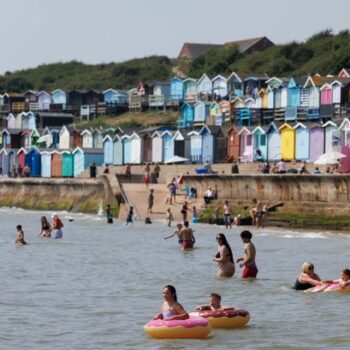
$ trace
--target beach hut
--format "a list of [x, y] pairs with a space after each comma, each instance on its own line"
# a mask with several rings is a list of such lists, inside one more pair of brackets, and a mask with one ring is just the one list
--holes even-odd
[[62, 177], [62, 156], [60, 152], [56, 150], [54, 150], [53, 152], [52, 150], [51, 169], [51, 177]]
[[48, 111], [50, 110], [50, 106], [52, 102], [52, 99], [50, 94], [45, 91], [41, 91], [37, 93], [37, 99], [38, 109], [41, 111]]
[[2, 149], [0, 152], [0, 158], [1, 162], [0, 162], [2, 170], [2, 175], [4, 176], [8, 176], [12, 168], [15, 167], [17, 170], [17, 155], [15, 150], [11, 149]]
[[150, 162], [152, 162], [152, 136], [149, 132], [145, 132], [142, 136], [143, 142], [143, 161], [147, 163]]
[[123, 153], [124, 163], [127, 164], [131, 163], [131, 136], [126, 134], [124, 134], [121, 139], [122, 139], [123, 145]]
[[104, 162], [104, 153], [102, 149], [86, 149], [84, 150], [79, 147], [78, 147], [73, 151], [74, 177], [78, 177], [80, 174], [84, 172], [84, 170], [90, 166], [90, 164], [95, 163], [97, 167], [98, 166], [101, 166]]
[[61, 153], [62, 169], [62, 177], [73, 177], [74, 175], [74, 169], [73, 156], [71, 151], [69, 150], [64, 150], [59, 153]]
[[266, 132], [267, 136], [268, 154], [268, 160], [271, 161], [276, 161], [281, 159], [281, 137], [278, 126], [273, 122], [271, 122], [267, 128]]
[[84, 149], [89, 148], [93, 148], [93, 142], [92, 131], [88, 129], [86, 129], [81, 132], [82, 140], [82, 148]]
[[197, 100], [197, 87], [196, 80], [191, 78], [188, 78], [183, 81], [184, 86], [184, 98], [185, 102], [190, 103], [195, 103]]
[[194, 125], [202, 125], [206, 123], [207, 123], [210, 113], [209, 106], [210, 108], [211, 103], [209, 102], [198, 101], [194, 106], [194, 119], [193, 121]]
[[41, 158], [41, 177], [45, 177], [50, 178], [51, 176], [51, 167], [52, 155], [50, 151], [42, 151], [40, 152]]
[[41, 175], [41, 155], [39, 149], [36, 147], [32, 147], [28, 152], [25, 157], [25, 164], [29, 166], [31, 175], [33, 177], [40, 177]]
[[61, 129], [59, 135], [59, 149], [63, 150], [64, 149], [69, 149], [71, 144], [71, 140], [70, 139], [71, 137], [69, 129], [64, 125]]
[[16, 127], [16, 118], [11, 112], [7, 117], [6, 119], [7, 123], [7, 128], [10, 129], [15, 129]]
[[202, 138], [198, 131], [192, 131], [187, 134], [190, 138], [190, 159], [192, 163], [202, 163]]
[[104, 160], [104, 164], [113, 164], [113, 139], [111, 135], [108, 134], [104, 137], [103, 142], [103, 146]]
[[308, 88], [308, 94], [309, 92], [308, 101], [308, 107], [307, 118], [310, 120], [317, 120], [320, 118], [320, 114], [319, 110], [320, 106], [320, 88], [321, 77], [317, 76], [313, 77], [309, 76], [304, 85], [304, 89]]
[[123, 142], [121, 136], [117, 134], [117, 135], [114, 136], [113, 141], [113, 164], [116, 165], [122, 165], [123, 163]]
[[294, 126], [295, 132], [295, 159], [299, 161], [305, 161], [309, 159], [309, 147], [310, 149], [309, 142], [310, 142], [309, 129], [305, 124], [299, 122]]
[[[255, 161], [260, 160], [267, 160], [268, 151], [267, 148], [267, 137], [266, 132], [263, 127], [259, 126], [252, 131], [253, 143], [253, 151], [254, 159]], [[262, 158], [258, 157], [259, 150]]]
[[93, 148], [95, 149], [102, 148], [103, 148], [103, 136], [101, 131], [97, 129], [96, 129], [92, 131], [93, 145], [92, 149]]
[[295, 131], [293, 127], [287, 123], [283, 123], [279, 128], [281, 136], [281, 156], [283, 160], [291, 160], [295, 158]]
[[131, 145], [131, 156], [130, 163], [133, 164], [141, 164], [143, 160], [142, 157], [143, 149], [142, 138], [135, 132], [133, 132], [130, 137]]
[[[29, 130], [23, 130], [19, 132], [20, 142], [20, 146], [25, 148], [29, 148], [33, 145], [34, 146], [36, 146], [32, 144], [31, 131]], [[15, 138], [11, 137], [12, 140], [15, 140], [13, 139]], [[14, 144], [13, 146], [17, 148]]]
[[332, 98], [333, 96], [333, 92], [332, 85], [328, 83], [324, 83], [320, 88], [320, 117], [324, 120], [328, 120], [332, 118], [333, 116], [333, 102]]
[[339, 151], [340, 149], [340, 134], [338, 130], [337, 124], [331, 121], [327, 121], [326, 123], [321, 126], [324, 128], [325, 144], [325, 153], [333, 151]]
[[27, 151], [24, 147], [21, 147], [17, 152], [17, 162], [19, 167], [24, 168], [26, 164], [26, 156], [28, 152]]
[[227, 150], [226, 157], [228, 161], [237, 160], [239, 160], [239, 138], [238, 131], [237, 127], [233, 126], [228, 130], [227, 135]]
[[173, 137], [174, 143], [174, 155], [176, 155], [181, 157], [185, 157], [185, 139], [183, 134], [178, 130], [177, 130], [174, 135]]
[[287, 85], [287, 103], [285, 115], [285, 121], [295, 121], [297, 118], [297, 109], [299, 105], [300, 98], [299, 93], [300, 92], [299, 87], [295, 78], [290, 78]]
[[215, 97], [221, 99], [227, 96], [228, 95], [227, 84], [227, 79], [225, 78], [221, 75], [218, 75], [212, 79], [212, 91]]
[[65, 109], [67, 104], [68, 104], [67, 97], [67, 95], [65, 91], [61, 89], [55, 89], [55, 90], [51, 92], [52, 103], [57, 105], [61, 105], [61, 109]]
[[251, 130], [247, 127], [242, 127], [238, 133], [239, 137], [240, 149], [240, 155], [239, 157], [242, 162], [252, 162], [253, 160], [253, 143]]
[[212, 126], [206, 125], [201, 128], [199, 133], [202, 138], [202, 161], [211, 163], [216, 162], [224, 161], [226, 157], [226, 139], [222, 131], [221, 127], [217, 126]]
[[184, 84], [183, 79], [176, 77], [175, 77], [170, 80], [170, 90], [171, 100], [178, 101], [183, 101], [184, 95]]
[[227, 85], [228, 95], [230, 96], [230, 100], [231, 99], [237, 96], [243, 96], [243, 81], [241, 77], [235, 72], [233, 72], [227, 79]]
[[324, 155], [324, 146], [325, 142], [324, 135], [324, 129], [321, 125], [317, 124], [315, 124], [311, 126], [309, 131], [310, 135], [310, 160], [313, 162], [319, 158], [323, 153]]
[[181, 106], [181, 110], [182, 118], [178, 120], [177, 121], [177, 127], [180, 128], [187, 128], [192, 126], [194, 118], [194, 108], [191, 104], [187, 103], [185, 103]]
[[210, 117], [207, 124], [210, 125], [214, 125], [221, 126], [223, 122], [223, 119], [221, 109], [218, 103], [214, 101], [210, 106], [209, 108], [210, 112]]
[[173, 135], [168, 129], [161, 134], [161, 136], [163, 140], [163, 162], [166, 163], [168, 159], [174, 156], [174, 142]]
[[203, 74], [197, 82], [197, 93], [198, 95], [207, 96], [212, 94], [212, 82], [210, 78], [205, 74]]
[[108, 89], [104, 91], [103, 90], [104, 102], [109, 103], [114, 103], [120, 105], [127, 104], [128, 102], [128, 96], [127, 92], [114, 90], [115, 89]]
[[159, 131], [155, 131], [152, 136], [152, 162], [157, 163], [161, 163], [163, 159], [163, 137], [162, 139], [161, 134]]
[[[36, 128], [34, 129], [30, 132], [30, 144], [31, 146], [35, 146], [40, 147], [41, 143], [39, 143], [40, 134]], [[44, 143], [43, 146], [45, 146]]]

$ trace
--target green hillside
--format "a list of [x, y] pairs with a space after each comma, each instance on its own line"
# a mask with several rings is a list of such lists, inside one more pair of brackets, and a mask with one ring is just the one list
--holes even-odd
[[0, 76], [0, 93], [6, 91], [20, 92], [31, 89], [51, 91], [56, 88], [71, 89], [104, 89], [108, 88], [127, 89], [134, 87], [141, 81], [151, 82], [157, 80], [167, 80], [173, 75], [172, 70], [176, 65], [178, 71], [192, 77], [197, 78], [206, 73], [212, 77], [218, 74], [227, 76], [234, 71], [283, 76], [291, 76], [318, 73], [325, 75], [331, 73], [336, 74], [344, 67], [350, 67], [350, 32], [345, 30], [335, 34], [328, 30], [315, 35], [302, 43], [295, 42], [270, 48], [262, 52], [246, 55], [241, 54], [234, 45], [228, 45], [222, 49], [209, 52], [191, 61], [178, 62], [163, 56], [154, 56], [126, 61], [121, 63], [113, 63], [90, 65], [75, 61], [64, 63], [44, 64], [32, 69], [27, 69], [14, 72], [7, 72]]

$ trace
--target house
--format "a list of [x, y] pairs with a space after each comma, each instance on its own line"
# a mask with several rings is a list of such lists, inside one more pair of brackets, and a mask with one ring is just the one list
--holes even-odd
[[279, 129], [281, 136], [281, 158], [284, 160], [291, 160], [295, 159], [295, 130], [292, 126], [287, 123], [283, 123], [279, 128]]
[[338, 77], [341, 78], [350, 78], [350, 70], [345, 68], [344, 68], [339, 72]]
[[239, 149], [240, 153], [239, 154], [239, 158], [241, 162], [252, 162], [253, 160], [253, 148], [252, 129], [249, 127], [245, 126], [240, 129], [238, 133], [239, 137], [239, 142], [240, 146]]
[[94, 90], [90, 90], [86, 91], [83, 97], [84, 97], [84, 104], [87, 105], [96, 105], [99, 103], [104, 101], [104, 95], [100, 91]]
[[[288, 81], [287, 86], [287, 104], [285, 114], [285, 121], [293, 121], [297, 120], [298, 113], [298, 109], [300, 102], [300, 90], [301, 88], [300, 83], [300, 79], [291, 77]], [[305, 82], [304, 80], [303, 85]]]
[[266, 131], [263, 127], [259, 126], [258, 126], [252, 131], [253, 143], [253, 153], [254, 161], [265, 161], [268, 159], [267, 138]]
[[310, 156], [309, 152], [310, 148], [310, 141], [309, 128], [304, 124], [300, 122], [294, 126], [295, 132], [295, 159], [299, 161], [306, 161], [308, 160]]
[[193, 124], [196, 125], [201, 125], [206, 124], [210, 115], [209, 106], [210, 108], [211, 103], [209, 102], [198, 101], [194, 106], [194, 117]]
[[65, 110], [67, 105], [68, 105], [68, 97], [66, 91], [65, 91], [61, 89], [56, 89], [51, 92], [52, 104], [54, 105], [49, 107], [55, 108], [53, 109], [56, 111]]
[[23, 142], [23, 130], [21, 129], [3, 129], [1, 132], [3, 148], [14, 149], [18, 149], [22, 146]]
[[193, 163], [202, 163], [202, 138], [198, 131], [192, 130], [194, 131], [189, 132], [188, 135], [190, 139], [190, 161]]
[[239, 160], [239, 140], [238, 129], [236, 126], [232, 126], [227, 132], [227, 147], [226, 158], [228, 161]]
[[26, 164], [26, 156], [28, 152], [27, 151], [24, 147], [21, 147], [17, 152], [17, 160], [18, 168], [22, 168], [22, 171]]
[[155, 131], [151, 137], [152, 137], [152, 162], [157, 163], [161, 163], [163, 159], [163, 139], [160, 131]]
[[28, 103], [25, 102], [25, 94], [21, 93], [8, 93], [6, 92], [3, 96], [3, 106], [2, 108], [3, 112], [11, 112], [15, 113], [24, 111], [28, 111]]
[[226, 100], [223, 100], [219, 102], [219, 106], [221, 111], [222, 119], [222, 123], [229, 122], [231, 118], [231, 105], [230, 101]]
[[222, 130], [220, 126], [214, 126], [204, 125], [199, 132], [202, 139], [202, 151], [201, 153], [202, 157], [202, 161], [210, 163], [224, 161], [226, 157], [226, 144], [225, 137]]
[[203, 74], [198, 81], [197, 80], [196, 87], [197, 93], [201, 100], [202, 99], [207, 99], [209, 95], [210, 97], [212, 94], [212, 82], [210, 78], [205, 74]]
[[131, 162], [131, 136], [127, 134], [125, 134], [121, 137], [123, 144], [123, 155], [124, 163], [126, 164], [130, 164]]
[[267, 137], [268, 153], [268, 160], [271, 161], [276, 161], [281, 159], [281, 137], [279, 129], [275, 122], [271, 122], [268, 126], [266, 130]]
[[73, 114], [69, 113], [51, 112], [36, 112], [35, 114], [36, 120], [36, 124], [37, 128], [42, 129], [43, 129], [47, 127], [53, 128], [51, 127], [61, 127], [64, 125], [69, 125], [73, 123], [74, 122], [74, 118]]
[[35, 147], [45, 146], [39, 142], [40, 134], [37, 129], [33, 129], [30, 133], [30, 146], [37, 146]]
[[27, 104], [28, 104], [30, 109], [31, 109], [31, 104], [36, 104], [37, 102], [37, 91], [32, 90], [28, 90], [28, 91], [24, 93], [24, 99]]
[[143, 149], [142, 139], [138, 133], [134, 132], [130, 135], [131, 146], [130, 161], [131, 164], [141, 164], [143, 161], [142, 157]]
[[181, 107], [181, 110], [182, 118], [177, 120], [177, 127], [180, 128], [188, 128], [192, 126], [194, 118], [194, 106], [188, 103], [184, 103]]
[[325, 137], [324, 136], [324, 128], [319, 124], [315, 124], [317, 123], [311, 125], [309, 130], [310, 136], [310, 155], [309, 159], [313, 162], [317, 160], [324, 152]]
[[82, 140], [81, 131], [72, 127], [68, 127], [64, 125], [61, 129], [60, 131], [59, 138], [59, 148], [62, 150], [74, 148], [83, 146], [82, 145]]
[[43, 143], [45, 143], [45, 148], [51, 148], [49, 147], [57, 148], [59, 145], [59, 136], [60, 130], [56, 129], [50, 129], [49, 127], [45, 127], [45, 128], [42, 132], [41, 136], [38, 141], [38, 142]]
[[270, 47], [274, 46], [274, 43], [266, 37], [256, 37], [258, 38], [253, 38], [235, 41], [231, 41], [224, 44], [213, 44], [191, 43], [184, 43], [182, 47], [178, 56], [178, 59], [193, 59], [205, 54], [209, 51], [216, 51], [221, 49], [225, 46], [231, 45], [235, 45], [240, 53], [249, 54], [255, 52], [262, 51]]
[[24, 129], [32, 130], [36, 128], [36, 117], [34, 113], [30, 111], [28, 112], [24, 112], [20, 113], [17, 117], [21, 122], [21, 128]]
[[7, 125], [5, 126], [9, 129], [15, 129], [17, 127], [16, 122], [16, 116], [15, 118], [14, 114], [10, 113], [6, 118]]
[[310, 120], [319, 120], [320, 118], [320, 88], [324, 83], [325, 82], [323, 78], [317, 75], [313, 76], [309, 76], [304, 85], [304, 89], [308, 89], [309, 100], [307, 114], [307, 119]]
[[227, 79], [221, 75], [218, 75], [212, 79], [212, 92], [214, 96], [220, 100], [224, 98], [228, 95], [227, 83]]
[[236, 72], [232, 72], [230, 76], [227, 79], [227, 91], [230, 98], [231, 99], [232, 99], [237, 96], [243, 96], [243, 80]]
[[84, 172], [85, 169], [89, 167], [90, 164], [95, 163], [97, 167], [98, 166], [101, 166], [104, 162], [104, 151], [100, 149], [83, 149], [79, 147], [78, 147], [73, 151], [74, 177], [80, 176], [79, 175]]
[[128, 102], [128, 93], [123, 91], [118, 91], [110, 88], [104, 91], [103, 92], [103, 99], [105, 103], [112, 103], [120, 105], [126, 105]]
[[184, 98], [184, 80], [178, 77], [175, 77], [170, 80], [170, 92], [171, 100], [179, 101], [182, 102]]
[[93, 148], [96, 148], [94, 149], [101, 148], [99, 149], [103, 148], [103, 135], [101, 130], [97, 129], [96, 129], [92, 131], [93, 145], [92, 149]]

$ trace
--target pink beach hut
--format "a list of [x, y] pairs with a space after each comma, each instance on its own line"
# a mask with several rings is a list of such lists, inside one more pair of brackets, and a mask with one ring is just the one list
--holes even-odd
[[324, 129], [321, 125], [315, 124], [310, 127], [310, 160], [313, 162], [317, 159], [323, 154], [324, 154], [324, 146], [325, 142]]
[[251, 130], [247, 127], [243, 127], [238, 133], [239, 137], [239, 158], [241, 162], [252, 162], [253, 160], [253, 141], [252, 134]]

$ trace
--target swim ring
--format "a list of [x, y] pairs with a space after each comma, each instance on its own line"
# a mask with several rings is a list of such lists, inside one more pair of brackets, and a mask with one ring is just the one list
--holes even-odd
[[192, 223], [196, 224], [197, 222], [198, 224], [198, 217], [193, 217], [192, 219]]
[[181, 320], [165, 321], [160, 319], [158, 320], [152, 320], [144, 326], [144, 330], [150, 337], [158, 339], [201, 339], [206, 338], [210, 331], [211, 327], [207, 320], [203, 318], [199, 317], [191, 317], [185, 320]]
[[305, 291], [306, 292], [316, 293], [319, 292], [345, 292], [349, 293], [350, 291], [350, 286], [346, 286], [345, 288], [341, 288], [339, 284], [337, 283], [332, 283], [334, 284], [330, 284], [327, 286], [322, 285], [316, 286]]
[[232, 308], [232, 309], [212, 311], [211, 310], [207, 311], [202, 311], [190, 313], [191, 316], [199, 316], [208, 319], [210, 325], [214, 328], [237, 328], [245, 326], [250, 320], [250, 315], [248, 311], [241, 309], [236, 309]]

